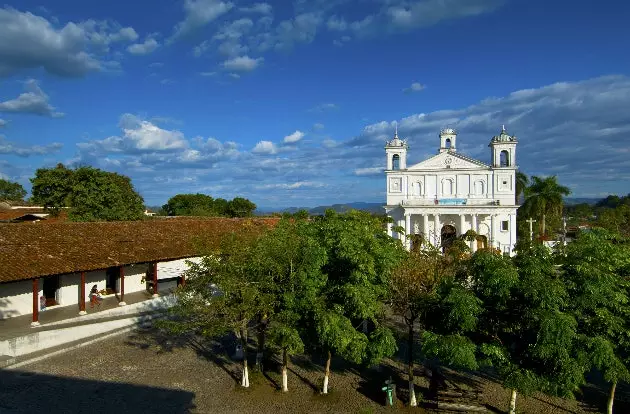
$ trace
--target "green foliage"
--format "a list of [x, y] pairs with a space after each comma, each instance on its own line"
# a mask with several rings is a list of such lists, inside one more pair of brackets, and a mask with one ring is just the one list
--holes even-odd
[[73, 171], [71, 191], [69, 197], [69, 203], [71, 207], [69, 218], [74, 221], [91, 221], [138, 220], [144, 218], [144, 207], [142, 197], [134, 190], [129, 177], [89, 167], [81, 167]]
[[162, 207], [168, 216], [216, 216], [239, 217], [250, 217], [257, 206], [253, 203], [246, 199], [238, 197], [230, 201], [220, 198], [214, 199], [210, 196], [198, 193], [196, 194], [179, 194], [170, 198], [166, 204]]
[[548, 221], [552, 224], [557, 224], [563, 209], [563, 196], [568, 196], [571, 192], [569, 188], [558, 184], [557, 179], [555, 176], [541, 178], [534, 175], [531, 179], [531, 185], [525, 189], [525, 202], [519, 209], [518, 213], [522, 220], [531, 216], [537, 220], [541, 230], [540, 234], [545, 236], [547, 232], [546, 225]]
[[26, 196], [26, 192], [22, 185], [18, 183], [9, 181], [4, 179], [0, 179], [0, 201], [8, 201], [19, 202], [23, 201], [24, 197]]
[[33, 185], [32, 195], [32, 201], [43, 206], [54, 214], [58, 213], [62, 207], [70, 207], [69, 218], [74, 221], [123, 220], [138, 220], [144, 217], [144, 210], [143, 199], [134, 189], [129, 178], [125, 176], [90, 167], [82, 167], [72, 170], [59, 163], [54, 169], [38, 169], [31, 181]]
[[36, 204], [42, 205], [47, 210], [54, 214], [58, 214], [61, 208], [71, 206], [69, 200], [72, 189], [72, 181], [73, 171], [67, 168], [62, 164], [57, 164], [56, 168], [41, 168], [36, 170], [35, 177], [30, 180], [32, 184], [32, 194], [31, 201]]
[[425, 331], [422, 335], [422, 354], [427, 357], [436, 358], [444, 364], [450, 366], [471, 369], [478, 369], [478, 365], [476, 354], [477, 345], [467, 337], [462, 335], [442, 335], [436, 334], [430, 331]]
[[365, 357], [368, 339], [365, 334], [358, 332], [354, 327], [349, 319], [338, 312], [321, 310], [316, 313], [316, 322], [317, 336], [320, 343], [324, 348], [331, 350], [348, 360], [354, 363], [361, 363]]

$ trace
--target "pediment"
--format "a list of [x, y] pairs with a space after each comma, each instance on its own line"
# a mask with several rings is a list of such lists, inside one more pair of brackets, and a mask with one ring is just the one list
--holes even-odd
[[489, 169], [490, 166], [480, 161], [475, 160], [454, 152], [443, 152], [412, 166], [408, 167], [407, 170], [428, 170], [457, 169]]

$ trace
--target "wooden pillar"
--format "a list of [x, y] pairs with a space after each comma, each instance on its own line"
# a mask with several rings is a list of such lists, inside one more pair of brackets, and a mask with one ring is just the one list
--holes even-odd
[[79, 315], [83, 315], [87, 314], [85, 306], [86, 305], [85, 280], [85, 272], [81, 272], [80, 289], [79, 295], [80, 295], [79, 299], [79, 303], [80, 309]]
[[33, 309], [31, 326], [34, 327], [40, 326], [39, 320], [39, 285], [38, 283], [39, 279], [33, 279], [32, 282]]
[[157, 263], [154, 263], [153, 266], [153, 297], [157, 297], [159, 295], [158, 292], [158, 276]]
[[119, 268], [120, 278], [120, 290], [119, 295], [120, 293], [120, 299], [119, 306], [125, 306], [126, 304], [124, 301], [124, 266], [120, 266]]
[[182, 274], [181, 277], [181, 286], [184, 287], [186, 283], [185, 274]]

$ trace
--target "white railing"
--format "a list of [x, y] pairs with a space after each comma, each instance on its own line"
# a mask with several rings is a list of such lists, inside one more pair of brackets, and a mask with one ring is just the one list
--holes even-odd
[[491, 200], [485, 199], [476, 199], [472, 198], [464, 199], [460, 199], [463, 200], [459, 202], [446, 201], [454, 199], [449, 199], [443, 200], [437, 199], [437, 203], [435, 199], [418, 198], [416, 199], [410, 199], [402, 200], [400, 204], [403, 206], [429, 206], [433, 205], [440, 206], [468, 206], [473, 205], [477, 206], [500, 205], [498, 201]]

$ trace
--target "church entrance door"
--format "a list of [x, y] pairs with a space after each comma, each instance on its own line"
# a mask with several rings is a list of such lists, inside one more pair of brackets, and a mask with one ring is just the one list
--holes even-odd
[[441, 242], [442, 252], [444, 252], [450, 248], [457, 236], [456, 230], [454, 226], [450, 225], [443, 225], [441, 232]]
[[477, 250], [479, 250], [487, 248], [487, 237], [485, 236], [477, 236], [476, 239], [477, 246]]

